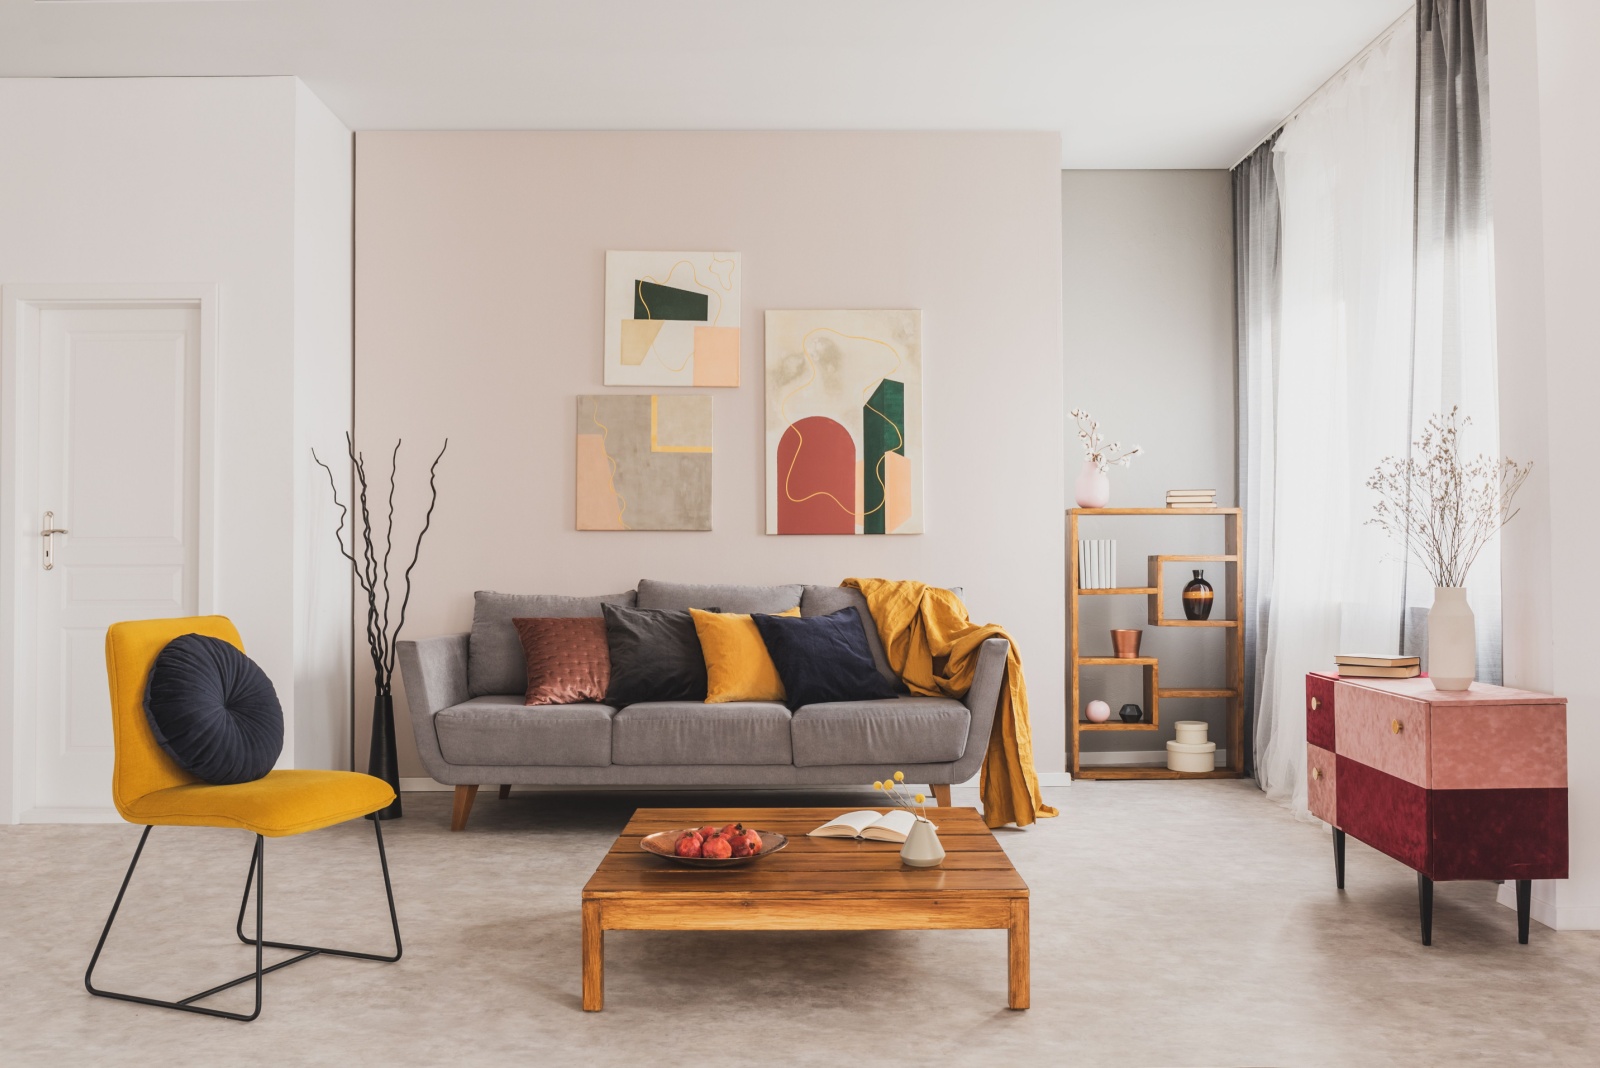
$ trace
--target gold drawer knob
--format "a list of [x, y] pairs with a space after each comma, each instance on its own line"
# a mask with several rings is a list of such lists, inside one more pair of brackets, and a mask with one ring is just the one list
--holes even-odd
[[1320, 780], [1323, 776], [1322, 770], [1319, 766], [1312, 769], [1312, 778], [1315, 780]]
[[1397, 735], [1403, 732], [1404, 726], [1402, 722], [1397, 719], [1392, 721], [1390, 726], [1392, 733]]
[[1314, 696], [1310, 700], [1310, 707], [1314, 712], [1320, 708], [1320, 699]]

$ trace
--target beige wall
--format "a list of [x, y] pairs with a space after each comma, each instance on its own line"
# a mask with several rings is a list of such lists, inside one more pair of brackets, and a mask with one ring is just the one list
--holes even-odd
[[[834, 583], [851, 574], [909, 578], [965, 586], [973, 617], [1011, 627], [1028, 666], [1038, 765], [1043, 772], [1063, 769], [1063, 468], [1059, 142], [1054, 133], [376, 133], [357, 135], [356, 434], [372, 453], [403, 435], [402, 479], [417, 483], [424, 452], [449, 435], [438, 510], [417, 579], [406, 634], [415, 637], [467, 629], [474, 589], [578, 594], [630, 589], [641, 577], [694, 581]], [[603, 254], [609, 249], [736, 249], [744, 254], [742, 388], [716, 391], [712, 533], [575, 532], [573, 528], [574, 396], [601, 391]], [[920, 308], [924, 311], [926, 535], [900, 537], [775, 537], [764, 534], [762, 314], [768, 308]], [[406, 726], [401, 729], [403, 775], [421, 775]], [[356, 707], [370, 708], [370, 672], [358, 661]], [[419, 498], [402, 495], [403, 519], [414, 518]], [[357, 753], [365, 753], [366, 723], [358, 728]]]
[[[1146, 450], [1128, 466], [1111, 472], [1113, 506], [1160, 507], [1169, 488], [1215, 488], [1220, 504], [1235, 504], [1235, 377], [1232, 209], [1230, 172], [1218, 170], [1067, 171], [1062, 174], [1065, 409], [1087, 408], [1113, 438]], [[1144, 627], [1142, 652], [1160, 657], [1163, 686], [1225, 687], [1224, 632], [1145, 627], [1146, 607], [1143, 599], [1098, 597], [1083, 600], [1082, 640], [1086, 654], [1110, 655], [1110, 627]], [[1219, 518], [1119, 518], [1084, 520], [1082, 537], [1116, 539], [1121, 584], [1144, 586], [1147, 554], [1219, 554], [1224, 524]], [[1085, 763], [1149, 761], [1149, 750], [1163, 752], [1175, 719], [1207, 719], [1211, 738], [1223, 746], [1225, 702], [1185, 699], [1162, 706], [1162, 731], [1084, 734]], [[1121, 668], [1085, 668], [1084, 699], [1104, 698], [1116, 710], [1124, 701], [1142, 702], [1140, 673]], [[1064, 477], [1069, 507], [1083, 455], [1070, 427]], [[1181, 568], [1171, 567], [1165, 581], [1179, 587], [1190, 577]], [[1208, 568], [1207, 577], [1222, 592], [1222, 571]], [[1166, 607], [1169, 615], [1181, 612], [1175, 599]]]

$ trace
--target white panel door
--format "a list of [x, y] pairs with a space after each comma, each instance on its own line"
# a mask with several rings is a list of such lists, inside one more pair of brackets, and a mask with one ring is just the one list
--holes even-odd
[[[39, 319], [39, 389], [37, 603], [36, 807], [54, 809], [109, 808], [113, 745], [104, 648], [106, 629], [113, 621], [193, 615], [198, 599], [198, 496], [200, 464], [200, 311], [196, 305], [44, 308]], [[65, 532], [44, 536], [51, 527]]]

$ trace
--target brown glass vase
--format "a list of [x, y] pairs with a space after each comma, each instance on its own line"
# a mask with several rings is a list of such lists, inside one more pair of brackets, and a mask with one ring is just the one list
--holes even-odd
[[1202, 570], [1196, 569], [1190, 582], [1186, 584], [1182, 592], [1182, 603], [1186, 619], [1193, 621], [1203, 621], [1208, 619], [1211, 613], [1214, 601], [1214, 591], [1212, 585], [1204, 579]]

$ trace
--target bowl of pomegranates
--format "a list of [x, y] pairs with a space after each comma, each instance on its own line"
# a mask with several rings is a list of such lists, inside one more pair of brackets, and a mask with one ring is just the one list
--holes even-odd
[[787, 847], [787, 837], [775, 831], [761, 831], [738, 822], [719, 827], [713, 825], [654, 833], [641, 838], [641, 849], [684, 865], [703, 867], [726, 867], [746, 864]]

